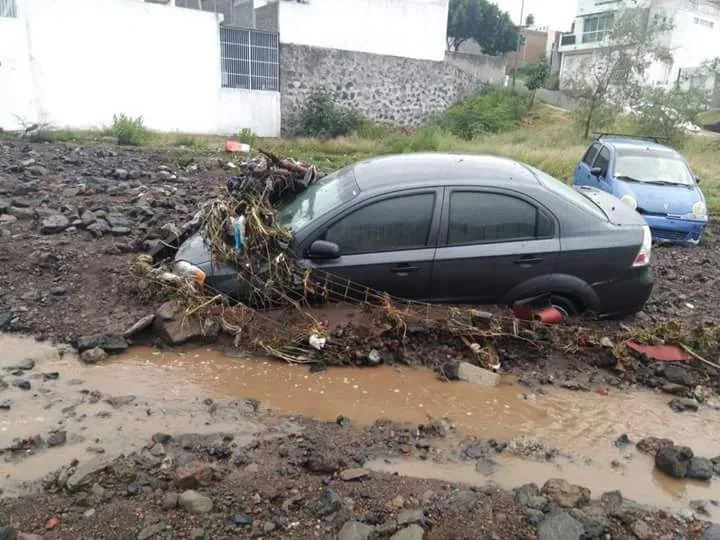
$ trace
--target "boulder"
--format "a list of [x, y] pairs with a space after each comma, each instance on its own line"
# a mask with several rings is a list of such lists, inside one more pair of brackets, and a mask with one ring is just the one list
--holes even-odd
[[108, 354], [103, 349], [96, 347], [97, 348], [89, 349], [84, 351], [79, 355], [82, 361], [88, 364], [96, 364], [104, 362], [108, 358]]
[[160, 307], [154, 320], [153, 327], [156, 332], [163, 340], [172, 345], [178, 345], [192, 341], [202, 341], [215, 339], [220, 331], [219, 323], [213, 319], [206, 319], [196, 316], [185, 317], [183, 308], [171, 300]]
[[214, 504], [210, 498], [195, 491], [191, 490], [187, 490], [180, 495], [178, 501], [179, 506], [187, 512], [194, 514], [205, 514], [211, 512]]
[[692, 372], [686, 367], [676, 364], [671, 364], [664, 366], [664, 377], [671, 383], [679, 384], [688, 387], [694, 386], [695, 382], [695, 378]]
[[663, 439], [655, 437], [646, 437], [638, 442], [636, 446], [639, 451], [647, 454], [656, 455], [658, 451], [662, 448], [674, 446], [674, 442], [669, 439]]
[[124, 352], [129, 346], [127, 342], [122, 336], [111, 334], [96, 334], [80, 337], [77, 341], [77, 350], [82, 353], [87, 350], [92, 349], [99, 348], [110, 354]]
[[579, 540], [584, 532], [584, 528], [582, 524], [566, 512], [559, 512], [546, 517], [538, 528], [538, 540]]
[[53, 234], [61, 232], [68, 228], [70, 224], [69, 220], [61, 214], [54, 214], [49, 216], [42, 220], [40, 233], [45, 234]]
[[655, 459], [655, 463], [656, 467], [665, 473], [675, 478], [685, 478], [691, 461], [694, 456], [693, 452], [689, 447], [673, 446], [660, 448], [657, 453]]
[[466, 362], [463, 362], [458, 365], [458, 371], [457, 375], [460, 380], [474, 384], [488, 387], [497, 386], [500, 382], [500, 375], [491, 371], [471, 364]]
[[356, 521], [348, 521], [342, 527], [338, 535], [338, 540], [367, 540], [373, 532], [373, 528], [363, 523]]
[[700, 480], [710, 480], [714, 474], [714, 469], [712, 461], [706, 458], [697, 457], [693, 457], [690, 461], [687, 471], [686, 476], [688, 478]]
[[695, 411], [699, 410], [699, 404], [696, 400], [689, 398], [673, 398], [668, 404], [671, 409], [676, 412]]
[[542, 493], [546, 495], [549, 499], [560, 507], [569, 508], [579, 507], [587, 504], [590, 500], [591, 493], [589, 489], [581, 486], [571, 484], [563, 479], [549, 479], [542, 488]]

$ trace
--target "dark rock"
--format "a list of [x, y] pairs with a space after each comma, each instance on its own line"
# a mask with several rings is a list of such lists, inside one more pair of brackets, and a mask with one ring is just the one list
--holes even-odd
[[243, 514], [237, 514], [233, 516], [232, 520], [235, 525], [242, 526], [249, 526], [253, 524], [253, 518], [247, 515]]
[[407, 525], [414, 524], [424, 525], [427, 521], [423, 509], [405, 509], [398, 515], [397, 522], [399, 526], [403, 526]]
[[33, 176], [39, 177], [47, 175], [48, 172], [46, 168], [40, 165], [33, 165], [25, 169]]
[[12, 401], [7, 399], [6, 400], [0, 401], [0, 410], [4, 410], [6, 411], [11, 409], [12, 405]]
[[341, 426], [342, 427], [349, 427], [351, 424], [351, 420], [348, 418], [344, 416], [341, 415], [337, 417], [336, 421], [337, 425]]
[[18, 540], [18, 535], [16, 529], [15, 529], [9, 525], [0, 526], [0, 540]]
[[29, 371], [27, 370], [32, 370], [35, 366], [35, 361], [32, 359], [26, 359], [22, 361], [16, 366], [19, 369]]
[[82, 222], [85, 227], [89, 227], [97, 221], [97, 218], [94, 213], [91, 212], [86, 210], [81, 214], [80, 218]]
[[688, 394], [688, 388], [682, 385], [674, 383], [667, 383], [661, 387], [662, 391], [669, 394], [683, 396]]
[[671, 447], [663, 447], [656, 453], [655, 462], [656, 467], [665, 473], [675, 478], [685, 478], [690, 462], [693, 457], [693, 453], [691, 449], [687, 447], [673, 446]]
[[342, 506], [342, 498], [332, 490], [328, 488], [324, 490], [324, 491], [321, 497], [311, 508], [311, 513], [316, 517], [320, 518], [328, 516], [340, 510]]
[[130, 228], [126, 227], [111, 227], [110, 232], [113, 236], [125, 236], [131, 234], [132, 230]]
[[153, 441], [160, 444], [165, 445], [172, 441], [172, 436], [168, 434], [159, 432], [153, 435], [152, 438]]
[[0, 312], [0, 331], [3, 331], [7, 329], [12, 319], [12, 314], [9, 312]]
[[81, 352], [91, 349], [99, 348], [109, 353], [117, 353], [124, 352], [129, 346], [126, 340], [121, 336], [110, 334], [95, 334], [88, 336], [84, 336], [78, 339], [77, 344], [77, 349]]
[[699, 410], [699, 404], [696, 400], [689, 398], [673, 398], [668, 404], [671, 409], [676, 412], [695, 411]]
[[669, 439], [662, 439], [654, 437], [646, 437], [638, 442], [636, 446], [639, 451], [648, 454], [655, 455], [661, 448], [670, 447], [674, 446], [674, 442]]
[[6, 199], [2, 198], [0, 198], [0, 214], [2, 214], [6, 213], [9, 209], [11, 205], [10, 201]]
[[687, 469], [686, 476], [688, 478], [700, 480], [709, 480], [713, 477], [714, 471], [713, 463], [708, 458], [693, 457], [690, 461], [689, 465]]
[[584, 526], [565, 511], [548, 515], [538, 528], [538, 540], [579, 540], [584, 532]]
[[41, 228], [40, 232], [43, 234], [53, 234], [61, 232], [68, 228], [70, 224], [68, 218], [67, 218], [61, 214], [54, 214], [43, 219], [41, 223]]
[[46, 442], [49, 447], [53, 447], [60, 446], [65, 444], [67, 440], [67, 434], [65, 430], [57, 430], [49, 433]]
[[449, 380], [453, 381], [459, 379], [458, 363], [447, 362], [442, 366], [440, 371], [442, 376]]
[[115, 408], [120, 408], [124, 406], [132, 403], [136, 400], [136, 396], [130, 395], [124, 396], [110, 396], [103, 401], [108, 404]]
[[29, 381], [21, 379], [16, 379], [11, 382], [11, 385], [18, 388], [22, 390], [26, 390], [26, 391], [31, 389], [31, 384]]
[[597, 521], [589, 521], [584, 524], [584, 529], [583, 533], [580, 538], [582, 540], [604, 540], [610, 532], [609, 528], [605, 525]]
[[423, 540], [425, 533], [423, 528], [418, 525], [413, 524], [408, 527], [402, 529], [395, 533], [389, 540]]
[[126, 170], [121, 168], [116, 168], [113, 172], [113, 176], [118, 179], [122, 180], [126, 180], [128, 178], [129, 174], [130, 173]]
[[669, 364], [664, 367], [664, 377], [671, 383], [679, 384], [688, 387], [694, 386], [695, 378], [690, 370], [687, 368], [677, 364]]
[[153, 326], [160, 337], [165, 341], [172, 345], [179, 345], [188, 342], [193, 341], [213, 339], [218, 336], [220, 329], [219, 323], [213, 319], [205, 319], [195, 316], [188, 317], [184, 315], [184, 309], [176, 303], [171, 301], [166, 303], [161, 306], [156, 315]]
[[621, 448], [621, 449], [625, 448], [631, 444], [631, 442], [627, 434], [622, 434], [621, 436], [616, 439], [614, 443], [616, 447]]
[[59, 377], [59, 372], [46, 372], [42, 374], [44, 379], [47, 380], [57, 380]]
[[523, 509], [522, 512], [527, 518], [529, 524], [533, 526], [537, 526], [544, 520], [545, 516], [543, 511], [528, 507]]
[[88, 228], [86, 229], [94, 235], [97, 238], [102, 236], [110, 232], [110, 226], [104, 220], [100, 219], [86, 227]]
[[150, 327], [154, 321], [155, 315], [151, 314], [142, 318], [134, 324], [123, 333], [123, 337], [127, 338], [135, 335]]

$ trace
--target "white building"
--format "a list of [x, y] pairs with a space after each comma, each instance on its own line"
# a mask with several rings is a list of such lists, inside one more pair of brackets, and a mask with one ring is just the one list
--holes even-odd
[[600, 0], [578, 0], [577, 14], [572, 32], [563, 35], [561, 39], [560, 52], [562, 56], [560, 75], [561, 85], [579, 71], [600, 47], [612, 27], [614, 14], [623, 7], [637, 7], [646, 8], [649, 22], [659, 17], [672, 23], [672, 30], [660, 38], [663, 46], [668, 47], [673, 57], [672, 62], [655, 61], [646, 74], [646, 84], [661, 87], [669, 88], [678, 83], [686, 84], [688, 76], [706, 61], [720, 56], [720, 0]]
[[261, 136], [279, 136], [281, 127], [280, 43], [360, 52], [440, 62], [444, 60], [446, 24], [449, 0], [0, 0], [0, 127], [11, 130], [39, 122], [55, 128], [98, 129], [110, 124], [114, 113], [143, 116], [146, 127], [160, 131], [180, 131], [196, 133], [232, 133], [248, 127]]

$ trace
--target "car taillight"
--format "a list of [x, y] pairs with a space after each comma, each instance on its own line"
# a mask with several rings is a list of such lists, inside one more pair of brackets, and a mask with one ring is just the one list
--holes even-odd
[[636, 256], [632, 266], [635, 267], [642, 267], [650, 264], [652, 245], [652, 235], [649, 226], [645, 225], [643, 228], [643, 241], [640, 250]]
[[185, 261], [178, 261], [175, 265], [173, 269], [175, 274], [183, 277], [187, 277], [194, 278], [197, 283], [203, 285], [206, 277], [205, 272], [189, 263]]

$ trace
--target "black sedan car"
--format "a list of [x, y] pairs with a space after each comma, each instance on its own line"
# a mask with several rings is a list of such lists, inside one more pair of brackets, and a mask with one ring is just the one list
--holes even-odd
[[[612, 195], [587, 187], [575, 189], [533, 167], [508, 159], [490, 156], [429, 153], [382, 157], [356, 163], [324, 177], [278, 208], [278, 221], [293, 231], [292, 249], [303, 264], [400, 297], [437, 303], [507, 305], [542, 296], [565, 315], [587, 311], [602, 316], [627, 315], [641, 310], [652, 290], [650, 230], [640, 215]], [[242, 293], [235, 269], [213, 261], [201, 235], [189, 238], [177, 251], [175, 263], [203, 271], [208, 285], [236, 297]]]

